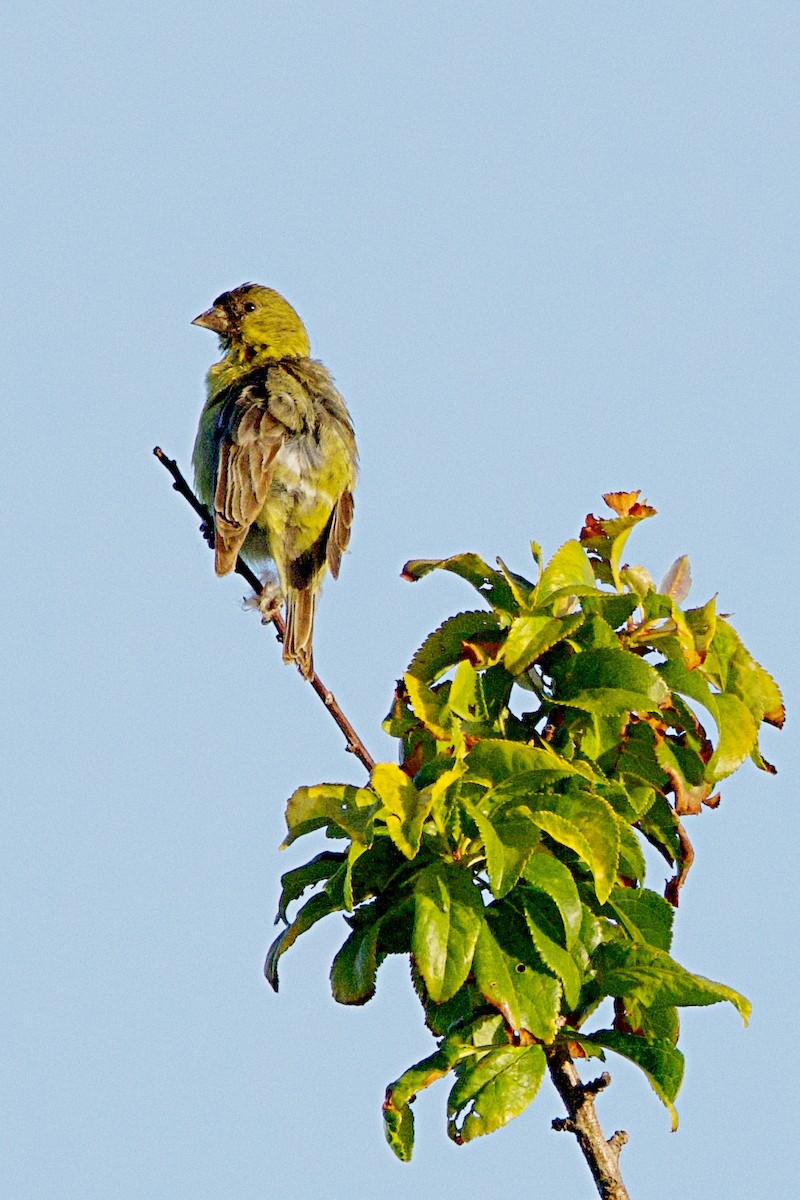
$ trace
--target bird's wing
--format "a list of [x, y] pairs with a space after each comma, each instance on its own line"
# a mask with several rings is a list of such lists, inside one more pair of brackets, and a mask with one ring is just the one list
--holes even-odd
[[216, 573], [222, 576], [232, 570], [249, 529], [263, 508], [269, 490], [273, 461], [287, 434], [287, 427], [270, 409], [268, 391], [248, 385], [244, 387], [234, 401], [225, 407], [221, 422], [216, 485], [214, 497], [214, 519], [216, 538]]
[[341, 558], [349, 543], [353, 518], [354, 506], [352, 493], [347, 490], [342, 493], [334, 509], [326, 551], [326, 555], [329, 568], [334, 579], [338, 578], [341, 562]]

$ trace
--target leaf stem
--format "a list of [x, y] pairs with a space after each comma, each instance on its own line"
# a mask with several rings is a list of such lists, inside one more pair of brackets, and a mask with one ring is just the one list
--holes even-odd
[[[353, 754], [370, 773], [374, 769], [374, 761], [333, 695], [315, 672], [308, 681], [345, 737], [347, 751]], [[186, 500], [209, 529], [213, 527], [212, 517], [207, 508], [197, 498], [183, 476], [175, 460], [168, 457], [157, 445], [152, 452], [173, 478], [173, 488]], [[256, 575], [239, 556], [235, 568], [235, 573], [241, 576], [253, 589], [257, 596], [262, 594], [263, 587]], [[276, 611], [268, 620], [275, 628], [277, 640], [282, 641], [285, 634], [285, 624], [280, 613]]]

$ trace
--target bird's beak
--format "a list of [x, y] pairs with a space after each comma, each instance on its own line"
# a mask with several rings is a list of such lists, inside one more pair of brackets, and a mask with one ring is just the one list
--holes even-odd
[[223, 336], [227, 336], [230, 332], [230, 322], [226, 313], [223, 309], [216, 307], [212, 307], [195, 318], [191, 323], [206, 328]]

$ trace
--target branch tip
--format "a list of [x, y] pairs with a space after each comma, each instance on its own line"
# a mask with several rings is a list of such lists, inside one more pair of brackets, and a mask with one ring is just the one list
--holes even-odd
[[623, 1146], [629, 1142], [629, 1136], [627, 1132], [622, 1130], [617, 1130], [608, 1141], [608, 1146], [618, 1156]]

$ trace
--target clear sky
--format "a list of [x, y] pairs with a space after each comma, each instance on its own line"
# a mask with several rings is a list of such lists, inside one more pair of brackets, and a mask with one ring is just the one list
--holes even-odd
[[445, 1086], [419, 1099], [417, 1156], [404, 1167], [383, 1144], [379, 1112], [385, 1084], [432, 1047], [400, 960], [384, 966], [376, 999], [364, 1009], [341, 1009], [330, 998], [326, 972], [343, 930], [332, 918], [284, 958], [279, 997], [261, 977], [282, 872], [303, 854], [279, 853], [285, 800], [299, 784], [364, 778], [319, 705], [254, 616], [240, 611], [241, 580], [218, 581], [195, 519], [150, 454], [157, 442], [187, 467], [215, 338], [188, 324], [220, 291], [250, 278], [279, 288], [297, 308], [353, 411], [363, 461], [351, 555], [322, 598], [316, 662], [376, 757], [396, 753], [379, 728], [396, 679], [429, 629], [474, 597], [459, 580], [433, 577], [412, 587], [398, 578], [404, 560], [474, 549], [526, 572], [531, 537], [552, 552], [611, 489], [640, 488], [659, 511], [630, 547], [657, 574], [688, 552], [699, 604], [713, 594], [787, 693], [789, 726], [763, 743], [781, 773], [773, 780], [747, 766], [690, 829], [698, 855], [679, 913], [676, 955], [687, 967], [742, 989], [755, 1005], [749, 1031], [728, 1006], [686, 1012], [682, 1042], [688, 1061], [677, 1134], [643, 1078], [618, 1060], [599, 1108], [606, 1131], [629, 1130], [623, 1170], [634, 1198], [782, 1196], [793, 1194], [796, 1087], [786, 1054], [797, 993], [797, 592], [798, 170], [800, 10], [794, 0], [544, 3], [534, 0], [339, 0], [62, 3], [9, 0], [2, 29], [5, 389], [3, 633], [3, 1061], [0, 1190], [11, 1200], [238, 1200], [502, 1195], [503, 1200], [579, 1200], [595, 1193], [573, 1139], [549, 1129], [562, 1107], [548, 1082], [530, 1110], [504, 1130], [459, 1150], [444, 1138]]

